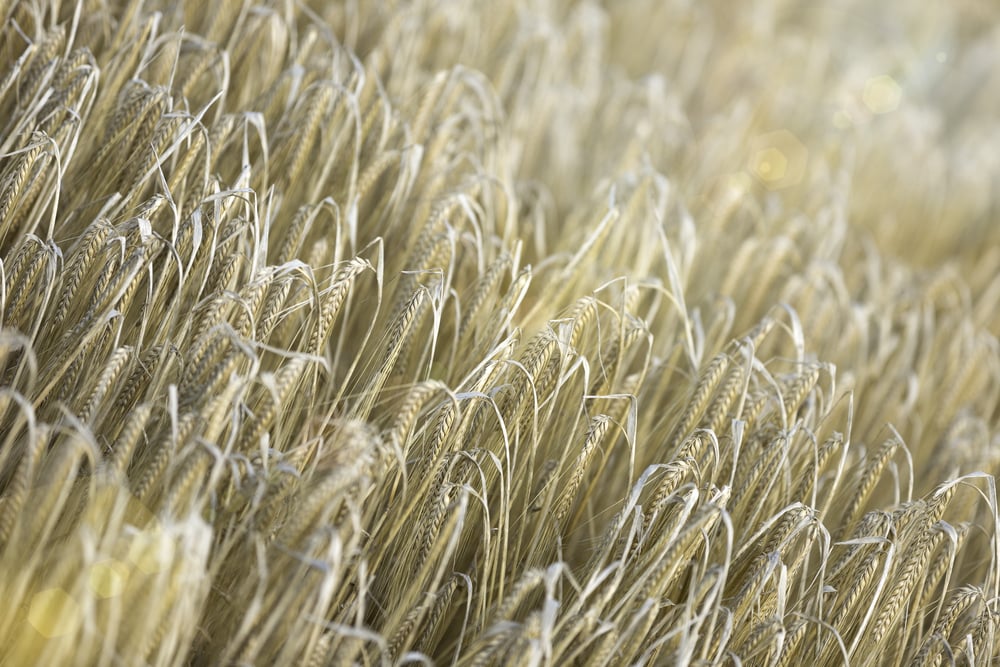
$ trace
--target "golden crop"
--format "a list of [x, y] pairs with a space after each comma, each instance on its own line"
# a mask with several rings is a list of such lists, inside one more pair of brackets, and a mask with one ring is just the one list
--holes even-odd
[[1000, 651], [1000, 515], [995, 478], [1000, 464], [1000, 7], [984, 0], [793, 2], [782, 0], [220, 0], [0, 0], [0, 665], [463, 665], [989, 665]]

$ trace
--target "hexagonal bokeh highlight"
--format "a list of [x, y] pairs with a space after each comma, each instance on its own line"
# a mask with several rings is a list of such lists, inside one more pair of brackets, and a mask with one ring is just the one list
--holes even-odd
[[128, 579], [129, 568], [126, 564], [114, 559], [97, 562], [90, 567], [88, 581], [90, 589], [99, 597], [105, 599], [119, 596], [123, 593]]
[[869, 78], [866, 82], [862, 94], [862, 101], [867, 109], [874, 114], [883, 114], [891, 112], [897, 109], [902, 97], [902, 88], [890, 75], [879, 75]]
[[37, 593], [32, 599], [28, 614], [29, 623], [44, 637], [52, 638], [68, 634], [77, 626], [81, 612], [78, 604], [66, 591], [60, 588], [52, 588]]
[[761, 150], [756, 153], [754, 157], [754, 169], [757, 176], [766, 183], [771, 183], [779, 181], [783, 179], [787, 173], [788, 161], [785, 155], [778, 149], [774, 147], [770, 147]]
[[128, 560], [145, 574], [154, 574], [163, 570], [168, 564], [172, 556], [172, 545], [157, 528], [140, 532], [133, 537], [128, 552]]
[[799, 183], [804, 178], [808, 157], [808, 149], [788, 130], [780, 130], [756, 137], [751, 143], [749, 172], [768, 189], [775, 190], [792, 186]]
[[838, 129], [848, 129], [854, 122], [850, 114], [846, 111], [842, 110], [837, 110], [832, 117], [832, 124]]

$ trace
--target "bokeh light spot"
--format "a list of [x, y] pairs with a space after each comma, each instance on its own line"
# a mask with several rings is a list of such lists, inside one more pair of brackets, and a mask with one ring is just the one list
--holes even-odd
[[770, 147], [757, 152], [754, 159], [754, 168], [757, 175], [763, 180], [767, 182], [775, 182], [780, 180], [785, 176], [787, 169], [787, 160], [783, 153], [778, 149], [774, 147]]
[[146, 574], [153, 574], [161, 571], [171, 559], [170, 549], [171, 545], [164, 537], [159, 530], [154, 529], [141, 532], [135, 535], [129, 548], [128, 559], [141, 571]]
[[840, 110], [833, 113], [832, 122], [837, 129], [848, 129], [852, 124], [852, 120], [850, 116], [847, 112]]
[[867, 80], [862, 95], [862, 100], [868, 110], [875, 114], [882, 114], [892, 112], [898, 108], [902, 95], [902, 90], [898, 83], [891, 77], [887, 75], [878, 75]]
[[757, 137], [752, 143], [749, 171], [769, 189], [778, 189], [797, 184], [802, 180], [806, 167], [808, 152], [804, 145], [788, 130], [781, 130]]
[[72, 631], [78, 622], [80, 613], [79, 605], [67, 592], [60, 588], [52, 588], [37, 593], [32, 599], [27, 620], [43, 637], [52, 638], [64, 635]]
[[89, 569], [89, 585], [92, 591], [100, 597], [105, 599], [119, 596], [124, 590], [129, 574], [128, 565], [113, 559], [96, 563]]

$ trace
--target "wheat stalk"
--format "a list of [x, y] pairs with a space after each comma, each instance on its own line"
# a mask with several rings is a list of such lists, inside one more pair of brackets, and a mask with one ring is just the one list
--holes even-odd
[[773, 0], [731, 6], [678, 0], [286, 3], [0, 2], [0, 597], [0, 664], [300, 664], [987, 664], [1000, 650], [997, 633], [1000, 350], [1000, 236], [990, 214], [996, 209], [994, 26], [1000, 15], [990, 3], [846, 5], [817, 12]]

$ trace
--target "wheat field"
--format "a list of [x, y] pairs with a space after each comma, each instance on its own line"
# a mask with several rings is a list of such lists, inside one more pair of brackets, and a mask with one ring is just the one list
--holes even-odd
[[989, 0], [798, 1], [794, 0], [219, 0], [0, 0], [0, 665], [227, 665], [994, 665], [1000, 644], [1000, 181], [1000, 6]]

